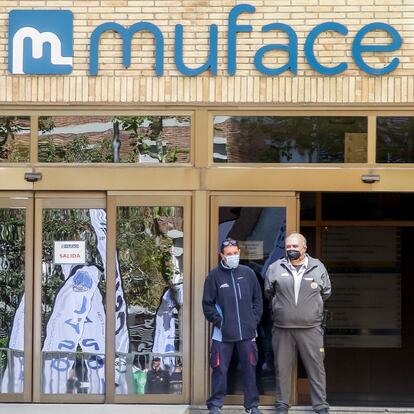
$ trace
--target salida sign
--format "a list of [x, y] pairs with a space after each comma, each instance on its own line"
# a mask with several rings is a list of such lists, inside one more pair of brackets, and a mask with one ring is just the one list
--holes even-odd
[[[73, 15], [71, 11], [63, 10], [12, 10], [9, 16], [9, 72], [16, 74], [63, 74], [72, 72], [73, 46]], [[242, 13], [254, 14], [256, 10], [251, 4], [241, 4], [232, 8], [228, 17], [227, 28], [227, 75], [234, 76], [237, 70], [237, 38], [239, 33], [262, 32], [283, 32], [287, 37], [287, 42], [268, 44], [259, 48], [252, 57], [254, 65], [257, 71], [267, 76], [275, 76], [288, 72], [296, 75], [298, 71], [298, 37], [293, 27], [286, 24], [277, 22], [258, 27], [247, 24], [238, 24], [238, 18]], [[351, 48], [352, 58], [355, 64], [364, 72], [371, 75], [385, 75], [396, 69], [400, 61], [398, 57], [393, 58], [381, 68], [370, 66], [364, 58], [365, 53], [386, 53], [398, 51], [402, 44], [402, 38], [398, 31], [389, 24], [381, 22], [373, 22], [360, 28], [353, 39]], [[134, 35], [141, 31], [149, 31], [155, 38], [155, 73], [159, 76], [164, 75], [164, 35], [158, 26], [150, 22], [138, 22], [128, 27], [115, 22], [106, 22], [93, 29], [90, 40], [90, 62], [89, 71], [90, 75], [97, 75], [99, 70], [99, 45], [101, 37], [107, 30], [119, 33], [122, 39], [123, 55], [122, 61], [125, 68], [131, 65], [131, 43]], [[176, 24], [175, 32], [174, 62], [179, 72], [186, 76], [195, 76], [208, 71], [214, 76], [218, 73], [218, 34], [220, 29], [217, 24], [211, 24], [209, 30], [209, 52], [205, 63], [197, 67], [189, 67], [184, 61], [184, 25]], [[319, 62], [314, 50], [315, 43], [324, 32], [335, 32], [344, 37], [348, 36], [349, 30], [344, 24], [336, 22], [324, 22], [312, 28], [305, 38], [304, 51], [306, 61], [315, 72], [325, 75], [338, 75], [347, 70], [348, 65], [344, 60], [328, 66]], [[288, 62], [278, 67], [268, 67], [263, 60], [267, 53], [276, 50], [285, 52]], [[386, 44], [368, 43], [367, 35], [378, 30], [391, 40]]]
[[86, 264], [86, 248], [85, 241], [54, 241], [54, 264]]

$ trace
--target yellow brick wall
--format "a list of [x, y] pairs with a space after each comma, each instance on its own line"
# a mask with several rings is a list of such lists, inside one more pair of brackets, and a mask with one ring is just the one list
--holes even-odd
[[[106, 102], [117, 103], [135, 102], [142, 103], [339, 103], [414, 103], [414, 0], [137, 0], [0, 0], [0, 102], [20, 102], [53, 103], [57, 102], [96, 103]], [[68, 76], [34, 76], [10, 75], [7, 70], [7, 53], [8, 45], [7, 22], [10, 9], [68, 9], [74, 12], [74, 71]], [[391, 24], [403, 37], [403, 47], [397, 52], [368, 57], [366, 61], [373, 66], [381, 66], [397, 55], [401, 62], [399, 68], [387, 76], [375, 77], [360, 71], [352, 61], [351, 48], [353, 37], [361, 27], [376, 20]], [[107, 21], [115, 21], [126, 26], [141, 21], [151, 21], [163, 31], [165, 45], [164, 76], [156, 77], [154, 69], [154, 40], [149, 33], [137, 33], [133, 40], [131, 68], [125, 69], [122, 65], [120, 36], [110, 31], [101, 37], [98, 77], [88, 76], [90, 35], [95, 27]], [[261, 33], [261, 26], [274, 22], [288, 23], [297, 32], [299, 44], [297, 76], [288, 73], [275, 77], [266, 77], [256, 70], [253, 63], [254, 54], [262, 45], [287, 42], [283, 33]], [[191, 78], [182, 76], [174, 65], [174, 26], [179, 23], [184, 25], [184, 47], [185, 63], [197, 67], [204, 63], [208, 55], [208, 28], [213, 22], [219, 26], [218, 77], [212, 77], [207, 73]], [[350, 65], [345, 73], [332, 77], [319, 75], [305, 62], [303, 48], [306, 35], [314, 26], [327, 21], [335, 21], [346, 25], [350, 31], [347, 37], [331, 32], [322, 35], [314, 48], [320, 62], [329, 66], [343, 61]], [[254, 14], [243, 14], [238, 19], [239, 24], [253, 24], [253, 33], [238, 33], [238, 68], [235, 77], [227, 76], [227, 19], [231, 8], [244, 2], [257, 7]], [[267, 53], [265, 62], [270, 67], [277, 67], [286, 62], [286, 55], [281, 52]], [[373, 42], [386, 43], [383, 31], [373, 35]]]

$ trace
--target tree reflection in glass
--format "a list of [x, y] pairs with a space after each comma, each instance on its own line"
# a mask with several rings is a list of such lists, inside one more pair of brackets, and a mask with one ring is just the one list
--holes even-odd
[[24, 386], [24, 299], [25, 277], [25, 209], [5, 209], [1, 208], [0, 213], [0, 377], [1, 393], [22, 393]]
[[363, 144], [365, 151], [358, 162], [366, 162], [366, 145], [367, 117], [329, 117], [307, 116], [288, 117], [262, 116], [216, 116], [214, 120], [214, 162], [241, 163], [335, 163], [352, 162], [345, 157], [355, 144], [351, 141], [359, 134], [359, 146]]
[[123, 361], [128, 378], [133, 378], [133, 387], [116, 390], [121, 394], [155, 394], [182, 393], [182, 366], [183, 362], [182, 345], [183, 263], [183, 207], [119, 207], [117, 215], [117, 247], [119, 258], [119, 264], [128, 312], [129, 352], [123, 352], [121, 344], [117, 345], [117, 358]]

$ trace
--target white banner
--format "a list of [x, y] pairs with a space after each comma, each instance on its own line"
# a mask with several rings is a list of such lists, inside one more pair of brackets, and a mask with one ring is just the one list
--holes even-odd
[[76, 349], [82, 338], [85, 323], [89, 322], [87, 318], [91, 308], [92, 297], [96, 290], [100, 277], [100, 270], [95, 266], [80, 266], [65, 282], [56, 296], [53, 310], [46, 327], [46, 335], [42, 350], [44, 371], [43, 393], [62, 394], [67, 393], [67, 380], [76, 378], [76, 374], [73, 369], [75, 360]]
[[[102, 295], [98, 287], [101, 271], [95, 266], [74, 266], [67, 262], [61, 265], [65, 280], [56, 296], [54, 306], [46, 328], [46, 336], [43, 348], [44, 372], [43, 393], [58, 393], [77, 392], [68, 390], [68, 382], [77, 380], [74, 368], [76, 350], [79, 344], [83, 352], [90, 354], [86, 360], [88, 375], [88, 382], [84, 386], [89, 394], [104, 393], [105, 387], [105, 367], [104, 363], [105, 347], [105, 314]], [[2, 392], [23, 392], [24, 378], [24, 359], [21, 354], [24, 349], [24, 295], [15, 314], [8, 347], [10, 351], [7, 366], [3, 375], [1, 387]], [[116, 258], [116, 351], [122, 355], [116, 362], [117, 394], [128, 394], [125, 356], [129, 350], [129, 335], [127, 325], [127, 308], [124, 296], [118, 258]], [[91, 224], [97, 236], [98, 248], [106, 274], [106, 212], [102, 209], [90, 209]], [[70, 244], [73, 242], [60, 242]]]
[[23, 295], [17, 310], [14, 316], [12, 328], [8, 345], [7, 366], [3, 374], [1, 386], [1, 393], [22, 393], [24, 388], [24, 358], [23, 354], [24, 346], [24, 309], [25, 295]]
[[[116, 358], [115, 381], [117, 385], [116, 390], [116, 394], [128, 394], [128, 387], [126, 375], [126, 361], [124, 355], [129, 352], [129, 334], [127, 324], [127, 307], [124, 295], [118, 258], [116, 255], [116, 330], [115, 334], [116, 346], [116, 352], [123, 356]], [[98, 242], [98, 250], [101, 256], [106, 275], [106, 243], [107, 223], [105, 210], [101, 209], [90, 209], [91, 224], [96, 234]]]
[[[183, 303], [183, 285], [181, 284], [168, 289], [164, 294], [156, 315], [156, 325], [152, 350], [152, 352], [161, 354], [172, 353], [176, 351], [175, 346], [175, 339], [176, 331], [175, 327], [176, 319], [173, 315], [173, 310]], [[176, 365], [175, 361], [175, 357], [171, 358], [161, 358], [163, 367], [167, 363], [171, 368]]]

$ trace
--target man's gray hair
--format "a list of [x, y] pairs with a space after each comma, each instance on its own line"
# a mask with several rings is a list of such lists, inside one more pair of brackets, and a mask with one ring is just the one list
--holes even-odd
[[296, 232], [289, 234], [286, 239], [286, 242], [289, 239], [294, 237], [297, 238], [302, 241], [303, 244], [306, 248], [307, 246], [307, 241], [305, 237], [302, 234], [298, 233], [294, 233]]

